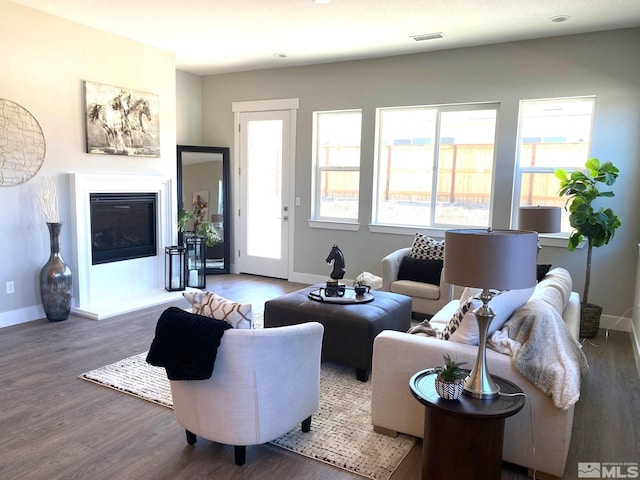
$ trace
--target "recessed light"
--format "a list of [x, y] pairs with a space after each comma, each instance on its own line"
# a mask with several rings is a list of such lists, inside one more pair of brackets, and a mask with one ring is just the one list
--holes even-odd
[[567, 15], [558, 15], [551, 17], [549, 20], [552, 22], [556, 23], [560, 23], [568, 21], [571, 19], [571, 16]]
[[430, 33], [411, 36], [410, 38], [411, 38], [416, 41], [424, 41], [431, 40], [440, 39], [444, 38], [444, 34], [441, 32], [433, 32], [435, 33]]
[[273, 57], [280, 59], [287, 58], [287, 55], [283, 53], [275, 53], [274, 52]]
[[330, 3], [331, 0], [313, 0], [314, 3], [319, 4], [326, 4]]

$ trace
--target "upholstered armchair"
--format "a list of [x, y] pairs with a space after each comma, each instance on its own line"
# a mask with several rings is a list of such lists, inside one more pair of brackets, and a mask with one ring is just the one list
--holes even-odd
[[[408, 279], [402, 279], [401, 268], [403, 261], [412, 251], [411, 246], [394, 251], [382, 259], [383, 284], [382, 289], [391, 292], [406, 295], [412, 298], [412, 313], [433, 315], [453, 299], [453, 285], [443, 282], [441, 273], [436, 271], [433, 275], [427, 275], [429, 272], [423, 271], [418, 275], [407, 275]], [[415, 272], [421, 268], [414, 263], [408, 270]], [[425, 266], [423, 270], [429, 268]]]
[[310, 431], [311, 417], [319, 405], [320, 368], [323, 327], [320, 323], [311, 322], [298, 325], [265, 329], [230, 329], [225, 332], [218, 348], [212, 377], [206, 380], [170, 382], [176, 419], [186, 429], [187, 443], [194, 444], [198, 436], [217, 442], [235, 446], [235, 464], [244, 465], [246, 456], [246, 446], [266, 443], [292, 430], [298, 423], [302, 423], [302, 431]]

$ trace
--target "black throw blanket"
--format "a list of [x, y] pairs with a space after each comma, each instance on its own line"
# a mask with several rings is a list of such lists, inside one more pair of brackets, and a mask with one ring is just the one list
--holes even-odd
[[177, 307], [170, 307], [162, 313], [157, 323], [155, 334], [146, 360], [149, 364], [165, 368], [169, 380], [203, 380], [211, 377], [213, 370], [218, 347], [225, 330], [231, 327], [227, 322], [220, 320], [187, 312]]

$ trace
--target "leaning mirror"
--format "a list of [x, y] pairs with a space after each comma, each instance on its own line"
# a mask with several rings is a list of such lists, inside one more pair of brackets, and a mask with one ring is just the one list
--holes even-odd
[[229, 273], [230, 269], [229, 225], [227, 212], [228, 208], [229, 147], [209, 147], [177, 145], [177, 177], [178, 211], [190, 212], [190, 217], [183, 230], [202, 235], [207, 240], [206, 253], [206, 274]]

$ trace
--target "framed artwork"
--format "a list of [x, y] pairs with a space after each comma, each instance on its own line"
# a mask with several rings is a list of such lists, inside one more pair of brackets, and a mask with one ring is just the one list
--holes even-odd
[[157, 95], [119, 87], [86, 81], [84, 82], [86, 114], [86, 153], [151, 157], [160, 157], [159, 118], [159, 101]]

